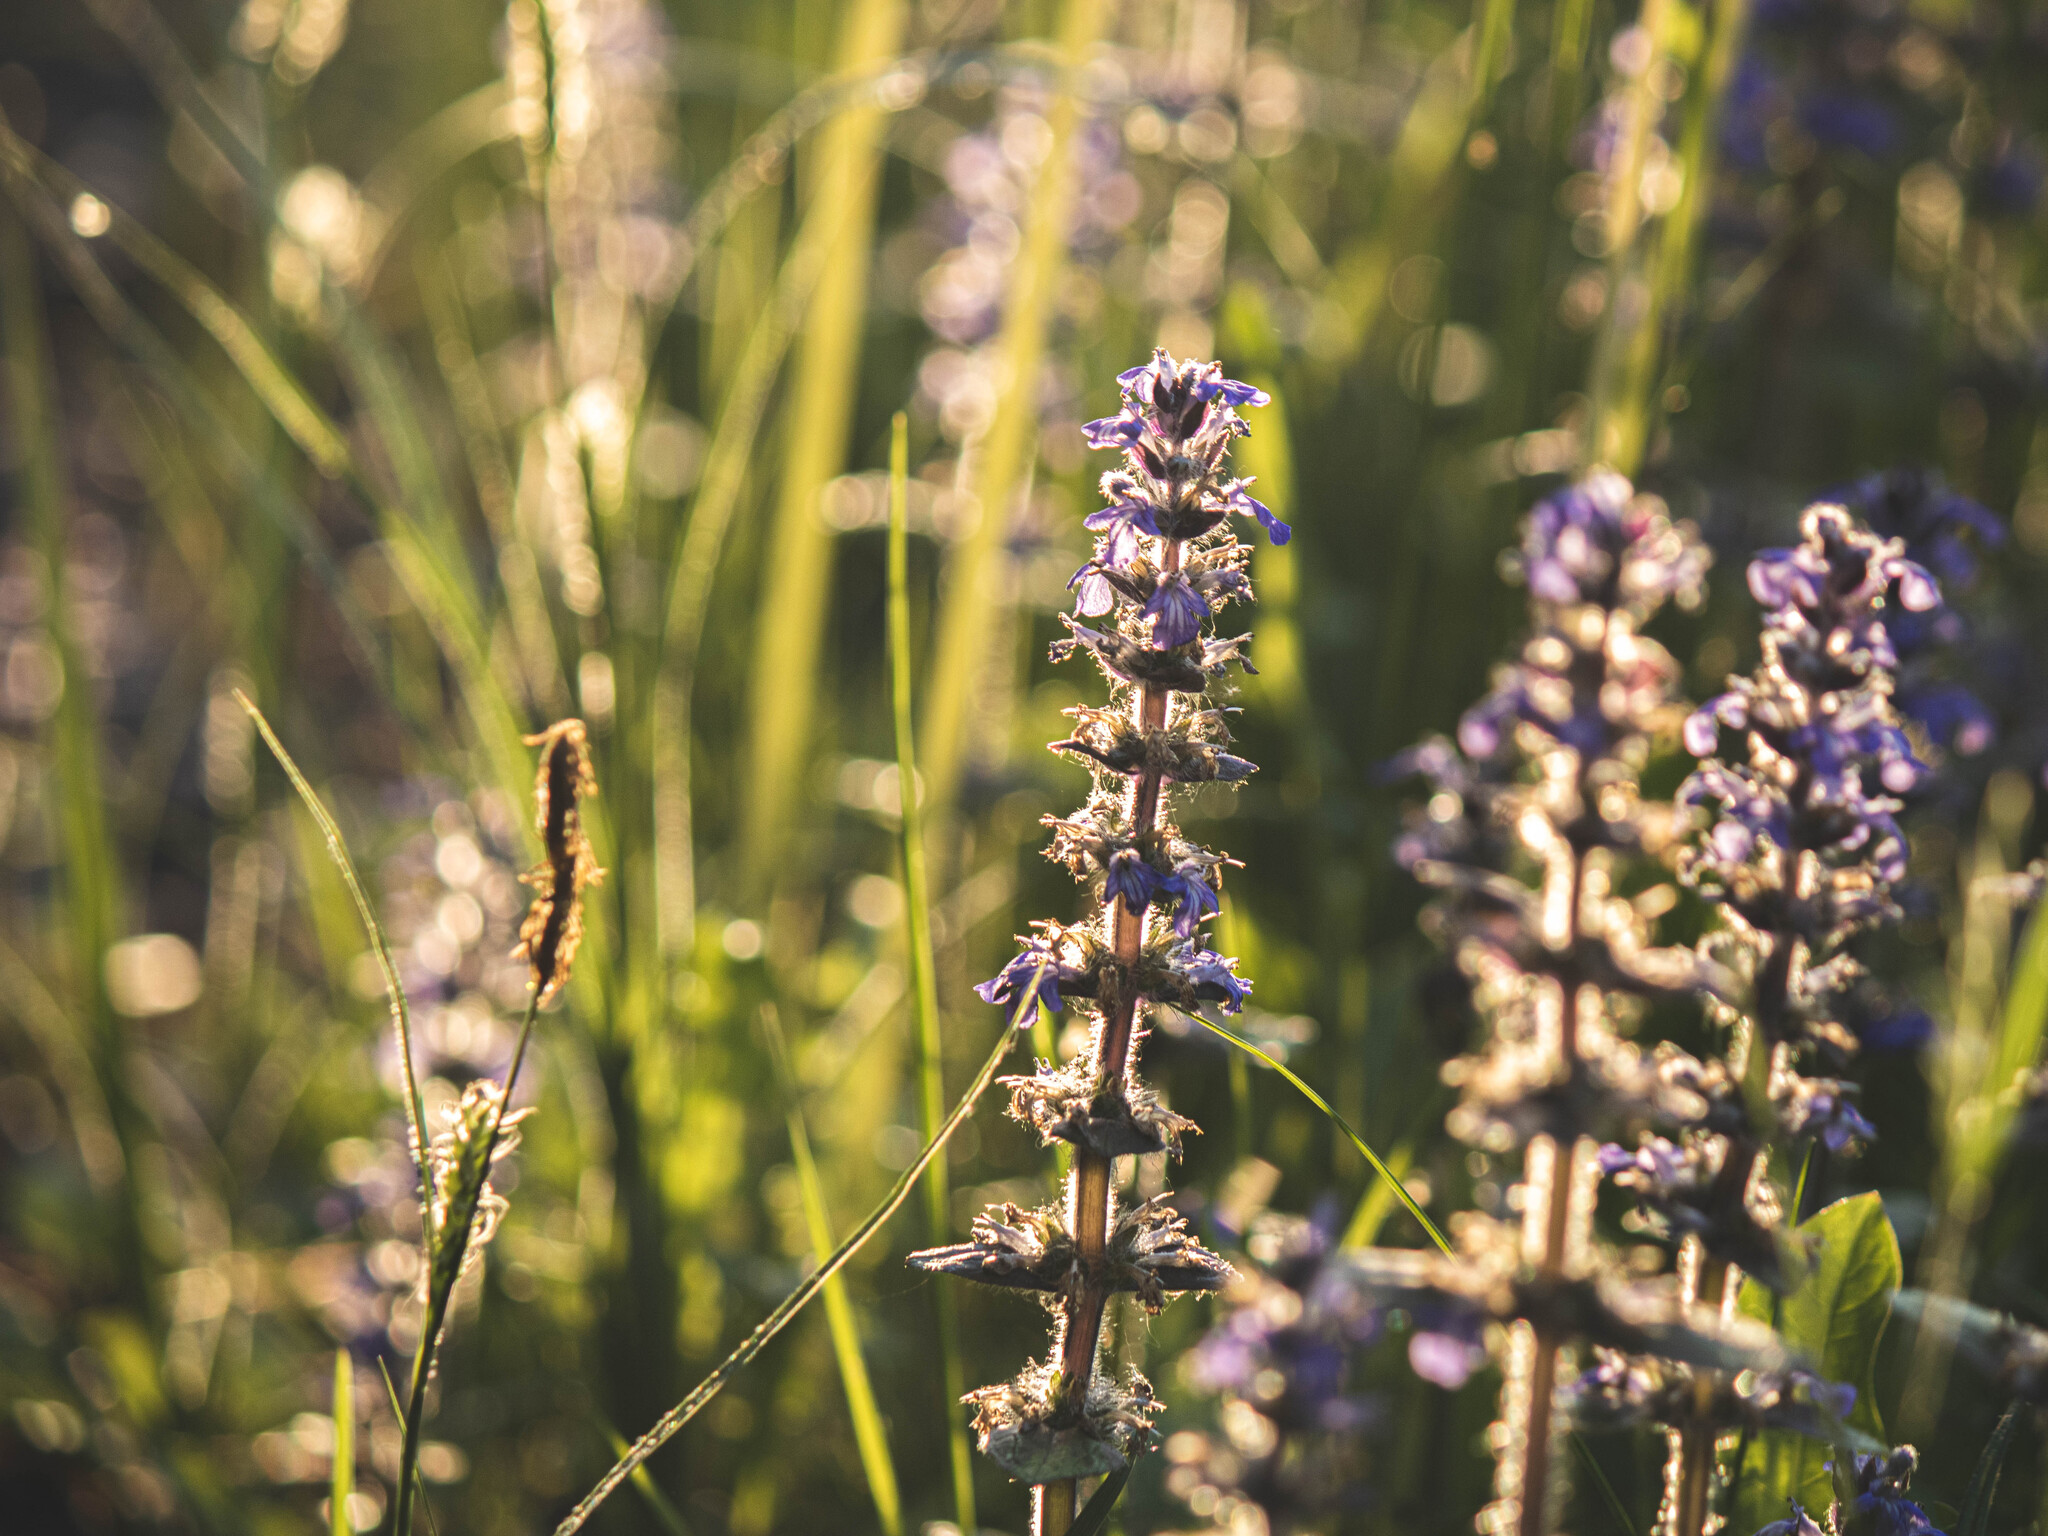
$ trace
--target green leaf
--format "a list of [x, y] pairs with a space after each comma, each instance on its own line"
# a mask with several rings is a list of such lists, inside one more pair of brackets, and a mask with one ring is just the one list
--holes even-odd
[[[1821, 1210], [1795, 1230], [1808, 1246], [1809, 1268], [1797, 1288], [1779, 1300], [1753, 1280], [1745, 1280], [1738, 1307], [1745, 1316], [1775, 1324], [1788, 1348], [1829, 1380], [1854, 1384], [1858, 1398], [1846, 1421], [1848, 1428], [1882, 1442], [1885, 1432], [1874, 1402], [1874, 1368], [1877, 1350], [1903, 1271], [1897, 1240], [1875, 1192], [1843, 1199]], [[1785, 1517], [1788, 1500], [1796, 1500], [1817, 1518], [1833, 1498], [1827, 1466], [1833, 1454], [1829, 1445], [1790, 1433], [1765, 1432], [1750, 1447], [1738, 1486], [1731, 1528], [1747, 1532]]]
[[1128, 1482], [1135, 1463], [1131, 1463], [1106, 1477], [1080, 1511], [1069, 1529], [1068, 1536], [1096, 1536], [1106, 1528], [1108, 1521]]

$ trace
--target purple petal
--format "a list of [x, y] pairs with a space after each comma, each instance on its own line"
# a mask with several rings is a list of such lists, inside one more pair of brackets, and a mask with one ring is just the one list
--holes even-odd
[[1939, 587], [1933, 576], [1923, 567], [1912, 561], [1900, 560], [1898, 574], [1901, 603], [1908, 611], [1923, 612], [1938, 606], [1941, 600]]

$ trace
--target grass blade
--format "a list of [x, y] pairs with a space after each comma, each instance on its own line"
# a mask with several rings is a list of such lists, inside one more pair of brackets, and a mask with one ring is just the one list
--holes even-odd
[[51, 723], [51, 745], [64, 869], [64, 931], [70, 938], [72, 978], [90, 1025], [111, 1052], [112, 1017], [105, 999], [102, 958], [118, 932], [119, 874], [106, 813], [99, 734], [87, 669], [77, 642], [66, 582], [69, 490], [60, 453], [61, 438], [38, 277], [25, 230], [13, 216], [0, 221], [0, 320], [15, 438], [24, 459], [20, 480], [27, 530], [49, 573], [49, 632], [61, 664], [62, 688]]
[[1106, 1528], [1112, 1513], [1130, 1479], [1135, 1466], [1133, 1461], [1105, 1478], [1079, 1512], [1067, 1532], [1067, 1536], [1097, 1536]]
[[330, 1536], [353, 1536], [353, 1525], [347, 1508], [354, 1491], [354, 1444], [355, 1414], [352, 1361], [346, 1349], [337, 1349], [333, 1385], [332, 1417], [334, 1437], [330, 1495]]
[[[674, 1504], [653, 1479], [644, 1466], [635, 1468], [630, 1480], [636, 1492], [640, 1494], [658, 1523], [669, 1536], [694, 1536], [688, 1524]], [[605, 1434], [615, 1456], [623, 1456], [629, 1448], [622, 1435], [607, 1425]]]
[[392, 1024], [397, 1035], [412, 1157], [421, 1180], [423, 1228], [430, 1248], [434, 1238], [431, 1204], [423, 1197], [427, 1186], [423, 1101], [416, 1075], [408, 1001], [386, 937], [362, 885], [337, 824], [259, 708], [243, 691], [235, 690], [234, 697], [251, 718], [264, 741], [283, 768], [300, 799], [319, 828], [331, 859], [339, 872], [371, 944], [385, 985]]
[[695, 888], [690, 756], [692, 691], [713, 580], [743, 488], [772, 388], [811, 292], [834, 252], [822, 226], [806, 226], [785, 258], [768, 305], [753, 326], [720, 409], [686, 531], [672, 569], [652, 703], [651, 764], [654, 793], [658, 927], [663, 952], [672, 959], [686, 954], [694, 938]]
[[1042, 964], [987, 1059], [949, 1116], [881, 1202], [818, 1269], [797, 1286], [742, 1343], [689, 1394], [650, 1428], [557, 1527], [554, 1536], [573, 1536], [620, 1483], [691, 1420], [719, 1391], [762, 1350], [899, 1209], [913, 1186], [972, 1111], [1022, 1034], [1027, 1010], [1033, 1007], [1044, 968]]
[[351, 456], [342, 433], [271, 350], [249, 319], [200, 273], [138, 221], [49, 158], [29, 148], [38, 178], [66, 201], [88, 191], [107, 208], [109, 219], [107, 237], [178, 302], [216, 343], [272, 417], [325, 476], [338, 477], [349, 471]]
[[1990, 1516], [2004, 1462], [2019, 1428], [2031, 1416], [2028, 1404], [2016, 1398], [2008, 1406], [1998, 1422], [1971, 1475], [1956, 1528], [1957, 1536], [1988, 1536]]
[[[812, 226], [831, 231], [836, 254], [816, 283], [797, 347], [785, 417], [785, 450], [753, 645], [750, 759], [742, 836], [751, 887], [763, 894], [780, 860], [814, 719], [819, 646], [829, 602], [835, 536], [817, 513], [826, 483], [844, 468], [856, 394], [887, 112], [877, 103], [850, 104], [823, 128], [812, 151], [806, 212], [798, 240], [810, 239]], [[890, 58], [899, 48], [909, 9], [903, 0], [854, 0], [843, 7], [836, 65], [841, 74], [853, 74]]]
[[1005, 379], [995, 417], [980, 446], [980, 463], [974, 487], [981, 515], [972, 532], [954, 547], [949, 580], [933, 650], [935, 662], [924, 722], [925, 777], [932, 820], [942, 826], [947, 822], [963, 758], [969, 701], [986, 660], [989, 610], [997, 601], [993, 579], [1009, 526], [1012, 498], [1032, 466], [1038, 423], [1038, 379], [1047, 326], [1064, 262], [1074, 184], [1073, 141], [1081, 117], [1075, 78], [1109, 19], [1105, 0], [1063, 0], [1055, 48], [1061, 75], [1046, 115], [1049, 145], [1031, 196], [1022, 243], [1011, 270], [996, 350], [998, 378]]
[[[892, 421], [888, 549], [888, 643], [898, 776], [905, 901], [906, 942], [916, 1034], [920, 1130], [929, 1141], [944, 1115], [943, 1060], [928, 876], [914, 742], [907, 535], [908, 421], [900, 411]], [[957, 1310], [952, 1287], [934, 1287], [956, 1521], [963, 1533], [977, 1530]], [[949, 1240], [950, 1179], [942, 1160], [926, 1182], [927, 1240], [934, 1247]]]
[[[859, 1326], [842, 1276], [835, 1275], [825, 1283], [823, 1297], [829, 1328], [860, 1456], [883, 1536], [900, 1536], [902, 1529], [901, 1500], [884, 1425], [863, 1358]], [[830, 1216], [800, 1107], [799, 1091], [789, 1066], [785, 1041], [773, 1006], [764, 1004], [761, 1016], [763, 1031], [786, 1104], [785, 1119], [811, 1244], [820, 1255], [832, 1246]]]
[[1281, 1075], [1343, 1132], [1392, 1189], [1395, 1196], [1422, 1227], [1437, 1247], [1448, 1256], [1452, 1251], [1446, 1239], [1386, 1163], [1316, 1090], [1278, 1060], [1219, 1024], [1195, 1014], [1188, 1017]]

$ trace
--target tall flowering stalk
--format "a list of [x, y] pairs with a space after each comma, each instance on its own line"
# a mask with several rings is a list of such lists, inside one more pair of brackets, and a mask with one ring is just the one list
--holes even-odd
[[1050, 1353], [1007, 1383], [971, 1393], [981, 1450], [1034, 1490], [1034, 1530], [1058, 1536], [1074, 1521], [1078, 1480], [1119, 1471], [1147, 1442], [1157, 1403], [1141, 1375], [1116, 1376], [1101, 1364], [1110, 1299], [1128, 1291], [1155, 1312], [1170, 1292], [1219, 1289], [1231, 1268], [1197, 1243], [1162, 1195], [1119, 1210], [1112, 1177], [1116, 1158], [1177, 1149], [1193, 1123], [1167, 1109], [1136, 1074], [1145, 1007], [1159, 1003], [1191, 1011], [1206, 1001], [1234, 1013], [1250, 989], [1229, 960], [1204, 946], [1200, 925], [1215, 912], [1224, 857], [1185, 840], [1166, 815], [1170, 785], [1243, 780], [1254, 765], [1232, 754], [1223, 712], [1206, 697], [1233, 662], [1246, 667], [1243, 637], [1215, 638], [1212, 620], [1226, 601], [1251, 597], [1233, 515], [1254, 518], [1278, 544], [1290, 531], [1226, 469], [1230, 443], [1248, 431], [1237, 408], [1267, 403], [1263, 392], [1224, 377], [1218, 364], [1175, 361], [1164, 352], [1120, 376], [1122, 410], [1085, 430], [1094, 447], [1122, 450], [1125, 462], [1101, 478], [1106, 507], [1087, 517], [1097, 548], [1074, 578], [1079, 618], [1108, 620], [1099, 627], [1067, 619], [1071, 637], [1054, 645], [1055, 660], [1086, 651], [1110, 681], [1110, 705], [1071, 709], [1076, 731], [1051, 749], [1088, 762], [1096, 780], [1088, 801], [1071, 818], [1047, 818], [1055, 836], [1049, 853], [1097, 892], [1099, 908], [1077, 925], [1044, 922], [980, 995], [1028, 1020], [1030, 996], [1055, 1011], [1071, 1001], [1093, 1018], [1089, 1049], [1064, 1066], [1041, 1062], [1033, 1076], [1011, 1079], [1011, 1115], [1073, 1151], [1064, 1203], [1030, 1212], [1005, 1204], [976, 1220], [973, 1242], [911, 1255], [915, 1267], [1041, 1293], [1056, 1315]]
[[1522, 1151], [1521, 1178], [1504, 1202], [1516, 1218], [1469, 1212], [1453, 1223], [1456, 1254], [1381, 1249], [1351, 1261], [1364, 1287], [1404, 1304], [1419, 1321], [1410, 1360], [1428, 1379], [1455, 1386], [1491, 1351], [1504, 1369], [1494, 1500], [1477, 1522], [1482, 1531], [1537, 1536], [1554, 1529], [1564, 1498], [1558, 1452], [1568, 1413], [1585, 1394], [1572, 1369], [1582, 1347], [1683, 1366], [1736, 1367], [1769, 1362], [1768, 1338], [1627, 1275], [1591, 1234], [1602, 1134], [1705, 1117], [1724, 1095], [1723, 1073], [1667, 1045], [1647, 1055], [1626, 1037], [1646, 1001], [1726, 986], [1712, 960], [1652, 943], [1658, 901], [1621, 894], [1633, 863], [1671, 847], [1681, 824], [1675, 807], [1644, 797], [1638, 780], [1654, 735], [1678, 727], [1677, 664], [1641, 627], [1664, 603], [1696, 604], [1710, 558], [1691, 530], [1617, 475], [1603, 471], [1537, 504], [1512, 564], [1529, 589], [1532, 635], [1459, 727], [1459, 743], [1428, 742], [1411, 761], [1436, 783], [1425, 813], [1398, 847], [1416, 877], [1445, 891], [1427, 919], [1467, 976], [1489, 1031], [1482, 1047], [1445, 1070], [1462, 1094], [1448, 1128], [1490, 1158]]

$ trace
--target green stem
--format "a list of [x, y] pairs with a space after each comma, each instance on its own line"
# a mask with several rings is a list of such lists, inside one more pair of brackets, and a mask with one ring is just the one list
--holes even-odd
[[[453, 1278], [443, 1287], [431, 1289], [412, 1367], [394, 1505], [392, 1536], [409, 1536], [426, 1391], [454, 1286]], [[537, 987], [530, 997], [503, 1087], [485, 1133], [481, 1165], [484, 1172], [464, 1210], [450, 1209], [439, 1240], [459, 1245], [454, 1262], [446, 1267], [446, 1273], [459, 1279], [470, 1238], [476, 1209], [491, 1163], [492, 1153], [526, 1053], [540, 1005], [540, 993]], [[428, 1248], [430, 1276], [436, 1268], [431, 1240]], [[427, 1204], [430, 1209], [432, 1193], [429, 1187]]]

